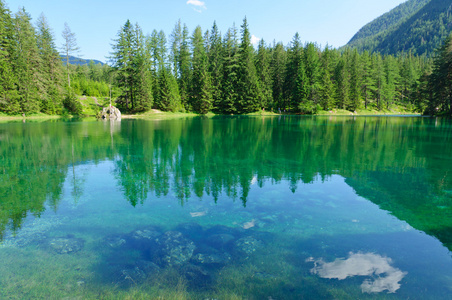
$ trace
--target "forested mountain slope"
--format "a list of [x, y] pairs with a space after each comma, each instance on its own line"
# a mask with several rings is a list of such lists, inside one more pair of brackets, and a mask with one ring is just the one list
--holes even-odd
[[432, 55], [435, 49], [439, 47], [444, 40], [452, 31], [452, 2], [449, 0], [409, 0], [363, 27], [350, 41], [347, 45], [348, 46], [362, 50], [381, 52], [383, 54], [396, 54], [403, 51], [406, 52], [410, 51], [415, 54], [421, 55], [422, 54]]

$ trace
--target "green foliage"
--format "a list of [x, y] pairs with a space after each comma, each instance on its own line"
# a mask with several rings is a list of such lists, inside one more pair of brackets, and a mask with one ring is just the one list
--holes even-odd
[[78, 100], [75, 94], [71, 92], [68, 92], [65, 97], [63, 101], [64, 108], [71, 114], [74, 115], [80, 115], [83, 113], [83, 109], [82, 104]]
[[431, 115], [446, 114], [452, 117], [452, 33], [445, 41], [443, 45], [439, 48], [437, 57], [435, 59], [433, 71], [428, 79], [427, 92], [430, 96], [430, 100], [426, 109], [426, 113]]
[[[340, 51], [326, 47], [322, 50], [314, 43], [301, 44], [299, 35], [295, 34], [292, 42], [286, 47], [281, 43], [266, 44], [262, 40], [256, 51], [251, 43], [251, 37], [247, 18], [243, 20], [239, 38], [236, 26], [229, 28], [223, 38], [214, 22], [210, 31], [204, 32], [198, 26], [190, 38], [187, 26], [178, 21], [170, 37], [170, 47], [168, 52], [165, 32], [154, 30], [151, 35], [144, 36], [140, 27], [128, 21], [120, 29], [114, 42], [110, 60], [111, 66], [93, 63], [79, 65], [65, 64], [68, 81], [64, 84], [64, 68], [55, 48], [53, 35], [44, 16], [39, 18], [35, 29], [30, 22], [30, 16], [23, 10], [13, 16], [0, 0], [0, 72], [2, 79], [0, 86], [0, 110], [8, 114], [35, 113], [60, 114], [65, 110], [75, 114], [81, 113], [75, 95], [91, 97], [112, 97], [120, 109], [130, 113], [145, 112], [153, 108], [171, 112], [182, 111], [202, 113], [246, 114], [264, 110], [298, 113], [314, 113], [321, 109], [325, 110], [342, 109], [352, 111], [363, 108], [385, 110], [400, 106], [418, 111], [436, 105], [428, 103], [445, 96], [439, 92], [443, 79], [437, 76], [436, 84], [432, 85], [428, 75], [432, 61], [424, 56], [419, 57], [409, 53], [393, 56], [347, 49]], [[69, 28], [64, 35], [66, 39], [66, 54], [77, 49]]]
[[452, 16], [451, 12], [450, 1], [446, 0], [409, 0], [363, 27], [350, 41], [346, 46], [356, 48], [361, 51], [366, 50], [373, 52], [379, 52], [383, 54], [391, 54], [395, 55], [403, 52], [407, 53], [410, 52], [420, 55], [424, 54], [432, 56], [435, 50], [449, 34], [452, 27]]
[[153, 101], [152, 89], [149, 68], [150, 62], [146, 59], [145, 42], [141, 29], [138, 25], [133, 26], [128, 19], [127, 21], [118, 33], [118, 37], [113, 46], [113, 52], [110, 58], [115, 74], [116, 83], [120, 89], [121, 93], [116, 102], [121, 109], [126, 111], [135, 112], [144, 111], [151, 108]]

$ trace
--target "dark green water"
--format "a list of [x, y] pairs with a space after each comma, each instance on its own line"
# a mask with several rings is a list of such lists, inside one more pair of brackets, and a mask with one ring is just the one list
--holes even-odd
[[452, 299], [452, 124], [451, 120], [414, 117], [216, 117], [153, 121], [125, 120], [121, 122], [69, 121], [6, 123], [0, 124], [0, 299], [187, 299]]

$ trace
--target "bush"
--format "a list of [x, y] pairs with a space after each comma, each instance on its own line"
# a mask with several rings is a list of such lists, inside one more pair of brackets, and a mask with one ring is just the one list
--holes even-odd
[[83, 111], [83, 109], [82, 105], [77, 99], [77, 98], [73, 92], [68, 92], [68, 93], [64, 99], [63, 102], [64, 107], [72, 114], [75, 115], [81, 115]]

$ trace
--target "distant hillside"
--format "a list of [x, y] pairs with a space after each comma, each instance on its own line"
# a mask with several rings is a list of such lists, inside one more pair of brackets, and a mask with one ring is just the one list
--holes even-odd
[[[98, 60], [85, 59], [72, 56], [69, 56], [69, 63], [73, 65], [86, 65], [90, 63], [90, 61], [93, 61], [94, 64], [99, 64], [104, 65], [104, 63]], [[66, 63], [66, 56], [60, 55], [61, 59], [62, 60], [65, 65]]]
[[384, 54], [396, 54], [403, 51], [406, 52], [410, 51], [416, 54], [423, 54], [432, 55], [435, 50], [452, 31], [452, 2], [449, 0], [409, 0], [366, 25], [352, 38], [346, 46], [352, 47], [361, 50], [380, 52]]

